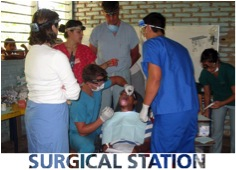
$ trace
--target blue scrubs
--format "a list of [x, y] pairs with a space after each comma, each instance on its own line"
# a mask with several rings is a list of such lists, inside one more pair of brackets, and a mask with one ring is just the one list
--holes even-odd
[[26, 132], [27, 136], [28, 146], [28, 152], [31, 153], [69, 153], [68, 129], [69, 119], [68, 105], [66, 103], [58, 104], [41, 104], [28, 100], [27, 105], [25, 117]]
[[[182, 151], [187, 152], [193, 152], [194, 137], [197, 132], [197, 115], [199, 107], [198, 99], [194, 77], [193, 69], [193, 65], [187, 49], [180, 44], [163, 36], [158, 36], [145, 42], [143, 46], [143, 57], [142, 68], [148, 79], [148, 64], [151, 63], [160, 67], [162, 72], [161, 83], [157, 94], [152, 102], [151, 107], [155, 117], [154, 128], [152, 140], [152, 152], [177, 152]], [[182, 146], [180, 142], [191, 143], [191, 147], [187, 145], [181, 150]], [[168, 141], [174, 141], [171, 143], [177, 143], [174, 145], [169, 145], [164, 143]], [[157, 130], [167, 134], [168, 136], [155, 133]], [[183, 133], [189, 128], [192, 128], [190, 134]], [[183, 124], [193, 124], [191, 127], [183, 126]], [[181, 129], [177, 133], [175, 128]], [[179, 139], [176, 139], [176, 135], [179, 135]], [[170, 118], [172, 115], [174, 119]], [[169, 118], [165, 118], [169, 116]]]
[[[89, 96], [88, 94], [83, 91], [81, 91], [80, 98], [76, 101], [72, 101], [72, 103], [69, 108], [70, 116], [70, 129], [69, 133], [70, 147], [74, 149], [79, 153], [93, 153], [95, 150], [94, 142], [97, 136], [101, 132], [101, 128], [98, 129], [90, 134], [86, 136], [80, 136], [77, 129], [75, 125], [75, 122], [84, 122], [87, 124], [89, 124], [96, 121], [98, 117], [101, 105], [102, 90], [100, 91], [93, 92], [93, 96]], [[109, 88], [112, 84], [111, 80], [109, 80], [105, 82], [105, 84], [104, 89]]]

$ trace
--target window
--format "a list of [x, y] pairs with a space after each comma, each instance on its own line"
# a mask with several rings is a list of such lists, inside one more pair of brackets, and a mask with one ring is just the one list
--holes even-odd
[[[43, 8], [47, 8], [52, 10], [58, 13], [61, 20], [59, 24], [64, 24], [70, 19], [72, 19], [72, 12], [73, 14], [72, 7], [72, 2], [70, 1], [39, 1], [38, 3], [39, 9]], [[59, 32], [58, 37], [59, 38], [61, 38], [64, 42], [65, 38], [64, 40], [64, 34], [63, 34]]]
[[[21, 49], [20, 45], [25, 43], [27, 47], [28, 45], [28, 40], [30, 29], [29, 24], [31, 23], [33, 14], [38, 10], [36, 9], [47, 8], [55, 11], [60, 15], [58, 16], [62, 19], [60, 23], [61, 24], [66, 24], [64, 23], [68, 21], [67, 20], [72, 18], [72, 1], [57, 1], [59, 2], [53, 1], [1, 1], [1, 47], [4, 47], [4, 40], [7, 38], [12, 38], [16, 41], [16, 45], [18, 49]], [[60, 38], [64, 40], [63, 34], [59, 33], [58, 38]]]

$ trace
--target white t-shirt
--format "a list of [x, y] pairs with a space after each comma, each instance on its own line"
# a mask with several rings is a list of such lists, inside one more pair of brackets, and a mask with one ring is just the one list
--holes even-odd
[[52, 48], [46, 45], [32, 45], [26, 57], [25, 62], [25, 73], [27, 85], [29, 91], [28, 98], [32, 101], [38, 103], [62, 103], [69, 99], [74, 100], [78, 99], [80, 91], [80, 87], [75, 78], [69, 63], [68, 59], [65, 54], [58, 50]]

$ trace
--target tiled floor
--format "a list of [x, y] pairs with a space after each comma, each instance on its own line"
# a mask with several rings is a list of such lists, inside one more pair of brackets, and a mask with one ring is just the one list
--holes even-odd
[[[13, 141], [9, 141], [9, 142], [2, 143], [1, 146], [1, 153], [14, 153], [14, 145]], [[23, 136], [19, 138], [19, 145], [18, 147], [19, 153], [26, 153], [28, 152], [27, 145], [27, 141], [26, 136]], [[222, 153], [230, 153], [229, 137], [228, 136], [224, 136], [223, 140], [223, 144]], [[207, 149], [203, 152], [210, 152]]]

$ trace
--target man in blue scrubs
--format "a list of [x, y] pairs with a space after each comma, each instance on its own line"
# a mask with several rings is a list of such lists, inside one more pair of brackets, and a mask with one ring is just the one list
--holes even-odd
[[148, 110], [150, 105], [154, 115], [154, 124], [151, 142], [151, 153], [191, 153], [195, 152], [194, 142], [197, 131], [197, 117], [199, 106], [197, 92], [194, 77], [193, 65], [187, 49], [180, 44], [164, 36], [165, 32], [164, 29], [166, 24], [165, 21], [165, 17], [159, 13], [150, 13], [139, 22], [143, 36], [148, 40], [143, 45], [143, 58], [142, 67], [147, 79], [145, 96], [142, 109], [140, 113], [140, 119], [144, 122], [148, 120]]
[[86, 66], [83, 71], [82, 76], [84, 82], [81, 86], [82, 92], [81, 90], [80, 98], [76, 101], [72, 101], [69, 112], [70, 112], [70, 129], [69, 134], [70, 144], [70, 148], [79, 153], [94, 153], [95, 149], [94, 143], [97, 136], [101, 131], [101, 126], [105, 121], [109, 119], [113, 116], [114, 112], [110, 107], [105, 107], [99, 114], [101, 104], [102, 90], [106, 89], [114, 85], [124, 86], [125, 90], [129, 93], [129, 91], [134, 91], [133, 86], [127, 84], [126, 80], [119, 76], [115, 76], [108, 78], [107, 76], [107, 72], [99, 66], [94, 64], [89, 64], [91, 65]]

